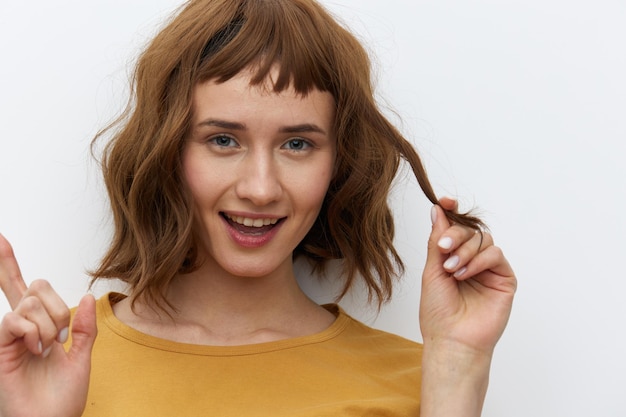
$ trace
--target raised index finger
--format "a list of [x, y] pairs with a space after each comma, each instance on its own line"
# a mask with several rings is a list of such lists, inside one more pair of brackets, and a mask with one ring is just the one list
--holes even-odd
[[23, 279], [16, 259], [12, 248], [9, 242], [0, 233], [0, 286], [13, 310], [17, 305], [26, 291], [27, 287]]

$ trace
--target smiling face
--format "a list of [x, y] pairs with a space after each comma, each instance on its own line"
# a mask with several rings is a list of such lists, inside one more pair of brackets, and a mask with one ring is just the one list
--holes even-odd
[[333, 133], [334, 101], [330, 93], [313, 90], [303, 97], [290, 88], [278, 93], [273, 92], [270, 85], [250, 86], [250, 73], [244, 71], [227, 81], [219, 84], [213, 81], [200, 84], [194, 90], [192, 131], [185, 145], [182, 158], [184, 178], [193, 196], [197, 234], [200, 238], [200, 254], [206, 265], [236, 276], [264, 276], [280, 271], [291, 273], [293, 251], [312, 226], [319, 212], [333, 173], [335, 158], [335, 139]]

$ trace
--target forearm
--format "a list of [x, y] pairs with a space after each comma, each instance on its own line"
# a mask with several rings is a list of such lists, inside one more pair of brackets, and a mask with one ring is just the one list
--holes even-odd
[[480, 416], [488, 385], [491, 359], [491, 354], [479, 353], [461, 347], [432, 342], [424, 344], [422, 364], [421, 409], [421, 417], [475, 417]]

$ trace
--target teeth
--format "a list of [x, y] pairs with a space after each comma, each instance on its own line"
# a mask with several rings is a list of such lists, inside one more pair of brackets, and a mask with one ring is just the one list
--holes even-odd
[[263, 218], [255, 219], [238, 216], [233, 216], [227, 215], [228, 218], [234, 222], [249, 227], [255, 227], [259, 228], [263, 226], [272, 225], [277, 223], [278, 219], [274, 218]]

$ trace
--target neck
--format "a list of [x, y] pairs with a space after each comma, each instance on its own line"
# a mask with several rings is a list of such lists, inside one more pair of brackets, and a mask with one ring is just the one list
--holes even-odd
[[[162, 329], [171, 333], [165, 338], [179, 341], [203, 344], [228, 345], [257, 343], [308, 335], [324, 330], [333, 322], [334, 316], [311, 301], [302, 291], [296, 280], [291, 259], [270, 275], [253, 277], [240, 277], [232, 275], [208, 262], [196, 271], [176, 277], [168, 290], [167, 299], [175, 310], [170, 311], [171, 319], [162, 314], [158, 315], [150, 308], [138, 303], [137, 308], [133, 314], [132, 327], [149, 326], [137, 329], [162, 337], [163, 335], [154, 333]], [[123, 322], [123, 311], [118, 316]]]
[[168, 300], [176, 308], [178, 317], [215, 317], [221, 320], [227, 319], [231, 320], [239, 319], [247, 321], [261, 320], [286, 311], [297, 310], [312, 303], [299, 287], [295, 278], [291, 264], [285, 264], [267, 276], [243, 277], [232, 275], [207, 263], [198, 270], [188, 274], [178, 276], [172, 284], [168, 292]]

